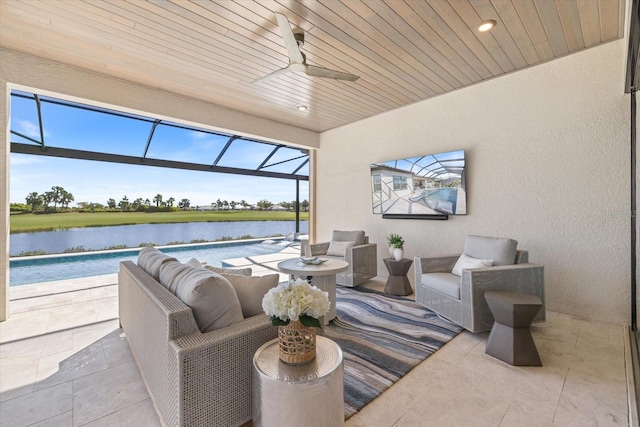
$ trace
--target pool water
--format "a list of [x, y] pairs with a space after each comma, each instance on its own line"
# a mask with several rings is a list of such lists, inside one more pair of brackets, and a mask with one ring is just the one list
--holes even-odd
[[[94, 253], [71, 254], [48, 256], [14, 258], [10, 260], [10, 286], [14, 286], [60, 280], [116, 273], [118, 272], [119, 262], [127, 260], [136, 261], [139, 249], [129, 250], [113, 251]], [[211, 265], [222, 266], [222, 259], [229, 259], [275, 253], [282, 250], [283, 246], [266, 242], [249, 241], [251, 242], [231, 242], [208, 244], [191, 245], [176, 247], [159, 247], [162, 252], [170, 254], [182, 262], [195, 258]]]

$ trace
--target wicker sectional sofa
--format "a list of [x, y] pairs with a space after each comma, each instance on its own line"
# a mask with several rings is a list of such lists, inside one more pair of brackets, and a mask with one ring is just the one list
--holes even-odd
[[273, 327], [265, 314], [250, 317], [226, 327], [205, 333], [200, 332], [191, 308], [139, 266], [131, 261], [120, 262], [118, 281], [120, 321], [157, 412], [165, 426], [239, 426], [250, 420], [252, 415], [252, 359], [256, 351], [261, 345], [277, 336], [277, 328]]

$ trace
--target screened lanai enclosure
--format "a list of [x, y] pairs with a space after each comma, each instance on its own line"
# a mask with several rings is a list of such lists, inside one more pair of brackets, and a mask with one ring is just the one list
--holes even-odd
[[309, 180], [309, 150], [207, 129], [175, 122], [56, 98], [22, 91], [12, 90], [11, 95], [11, 153], [116, 163], [143, 166], [278, 179], [295, 181], [296, 232], [299, 232], [300, 192], [300, 183]]

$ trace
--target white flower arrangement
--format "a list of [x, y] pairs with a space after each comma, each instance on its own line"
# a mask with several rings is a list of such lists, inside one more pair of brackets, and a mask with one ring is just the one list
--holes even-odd
[[269, 290], [264, 297], [262, 301], [262, 307], [265, 313], [270, 316], [270, 320], [274, 326], [283, 326], [289, 324], [290, 321], [299, 321], [305, 326], [321, 327], [318, 318], [328, 312], [330, 305], [328, 293], [310, 285], [306, 280], [301, 279], [297, 279], [284, 283], [280, 284], [276, 287]]

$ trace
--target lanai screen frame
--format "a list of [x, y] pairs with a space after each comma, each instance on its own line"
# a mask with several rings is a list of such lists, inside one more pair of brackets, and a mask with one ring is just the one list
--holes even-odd
[[[194, 126], [185, 125], [162, 119], [157, 119], [77, 102], [69, 101], [14, 89], [10, 93], [11, 98], [33, 99], [37, 112], [40, 141], [10, 128], [10, 134], [28, 142], [10, 141], [10, 152], [14, 153], [116, 163], [143, 166], [152, 166], [183, 170], [208, 172], [292, 180], [296, 181], [296, 233], [300, 232], [300, 181], [309, 181], [309, 175], [300, 172], [305, 166], [309, 166], [309, 150], [293, 147], [280, 143], [275, 143], [223, 132], [214, 131]], [[49, 146], [45, 142], [42, 108], [43, 102], [70, 108], [76, 108], [101, 114], [107, 114], [133, 120], [141, 120], [150, 124], [150, 129], [142, 156], [135, 156]], [[182, 129], [227, 138], [226, 144], [208, 164], [187, 162], [147, 157], [156, 129], [159, 125]], [[270, 152], [256, 169], [224, 166], [224, 155], [233, 144], [241, 141], [270, 146]], [[287, 150], [298, 150], [300, 154], [284, 160], [268, 163], [282, 149]], [[265, 169], [270, 167], [291, 163], [291, 172], [276, 172]]]

